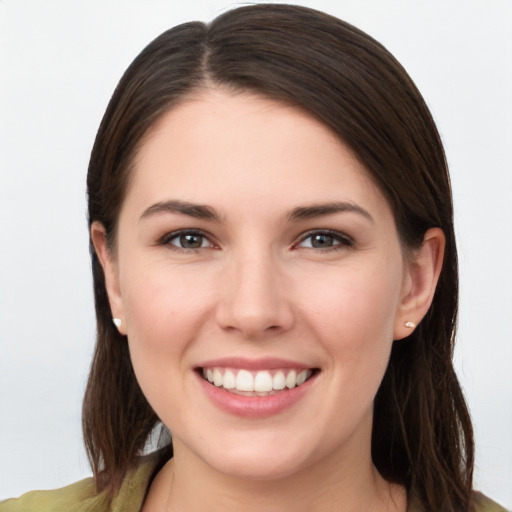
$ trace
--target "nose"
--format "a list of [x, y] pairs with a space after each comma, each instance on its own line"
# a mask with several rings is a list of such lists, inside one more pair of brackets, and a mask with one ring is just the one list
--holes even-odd
[[290, 294], [291, 290], [286, 286], [286, 279], [277, 262], [273, 261], [272, 257], [254, 254], [250, 256], [242, 256], [231, 262], [229, 270], [222, 276], [221, 291], [221, 297], [218, 303], [216, 315], [218, 324], [222, 329], [238, 333], [247, 339], [260, 339], [289, 330], [294, 322], [294, 316]]

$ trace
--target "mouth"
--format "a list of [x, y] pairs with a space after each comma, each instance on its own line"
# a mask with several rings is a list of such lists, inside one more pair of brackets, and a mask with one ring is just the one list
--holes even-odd
[[216, 387], [224, 390], [230, 393], [241, 396], [247, 396], [262, 397], [276, 395], [300, 387], [318, 373], [320, 369], [314, 368], [305, 369], [303, 368], [280, 368], [256, 371], [247, 369], [234, 368], [218, 366], [212, 367], [203, 367], [196, 369], [201, 378]]

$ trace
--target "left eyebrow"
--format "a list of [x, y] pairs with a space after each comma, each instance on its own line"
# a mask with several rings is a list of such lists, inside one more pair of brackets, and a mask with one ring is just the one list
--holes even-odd
[[170, 201], [159, 202], [152, 205], [143, 212], [140, 218], [141, 220], [159, 214], [177, 214], [184, 215], [200, 219], [205, 219], [217, 221], [221, 221], [217, 212], [211, 207], [207, 205], [196, 204], [178, 200], [168, 200]]
[[323, 216], [333, 215], [338, 213], [351, 212], [361, 215], [374, 224], [374, 220], [368, 211], [354, 203], [350, 202], [329, 202], [327, 203], [321, 203], [298, 207], [293, 209], [288, 215], [288, 220], [292, 221], [295, 220], [303, 220]]

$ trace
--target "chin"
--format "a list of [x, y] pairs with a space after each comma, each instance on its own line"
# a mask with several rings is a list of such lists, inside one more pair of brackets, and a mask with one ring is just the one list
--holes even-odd
[[306, 465], [306, 461], [301, 457], [295, 457], [285, 456], [281, 453], [276, 455], [276, 452], [268, 454], [253, 454], [233, 455], [224, 453], [222, 458], [213, 462], [211, 465], [213, 469], [230, 477], [253, 481], [264, 481], [285, 479], [301, 471]]
[[276, 435], [277, 432], [248, 430], [227, 435], [208, 436], [198, 445], [196, 437], [193, 443], [187, 451], [193, 451], [199, 464], [204, 463], [216, 472], [234, 478], [256, 481], [280, 480], [301, 472], [319, 456], [318, 450], [313, 453], [306, 440], [299, 435], [293, 437], [288, 433], [284, 435]]

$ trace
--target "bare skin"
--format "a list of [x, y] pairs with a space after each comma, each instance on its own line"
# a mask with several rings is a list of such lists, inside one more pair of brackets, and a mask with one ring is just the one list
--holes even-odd
[[[217, 482], [205, 488], [205, 482], [196, 479], [178, 478], [175, 473], [175, 462], [172, 458], [155, 477], [141, 512], [198, 512], [202, 510], [220, 511], [229, 510], [243, 510], [249, 512], [292, 510], [298, 512], [309, 512], [313, 510], [320, 512], [359, 512], [363, 510], [370, 512], [407, 512], [407, 491], [402, 486], [385, 481], [375, 468], [366, 480], [361, 482], [360, 488], [354, 485], [348, 489], [343, 488], [338, 482], [333, 482], [328, 478], [323, 479], [323, 488], [311, 492], [310, 486], [313, 475], [307, 475], [293, 482], [278, 481], [274, 482]], [[191, 496], [201, 496], [203, 500], [190, 500]], [[224, 484], [225, 490], [218, 484]]]
[[[174, 458], [159, 473], [150, 488], [143, 512], [245, 511], [304, 512], [406, 511], [406, 490], [385, 481], [374, 467], [370, 453], [374, 398], [385, 372], [392, 344], [410, 334], [409, 320], [418, 324], [430, 306], [442, 263], [444, 236], [438, 228], [427, 231], [423, 245], [412, 254], [403, 251], [389, 204], [354, 155], [328, 128], [301, 110], [261, 97], [210, 90], [198, 93], [164, 115], [141, 148], [121, 211], [115, 255], [108, 252], [103, 226], [94, 223], [91, 235], [104, 269], [112, 314], [123, 321], [119, 330], [126, 335], [135, 372], [146, 398], [173, 435]], [[253, 406], [262, 396], [250, 391], [251, 415], [234, 408], [232, 391], [207, 381], [202, 372], [221, 365], [221, 359], [235, 358], [220, 371], [244, 372], [246, 365], [265, 365], [269, 358], [312, 370], [298, 399], [263, 415]], [[219, 406], [212, 393], [228, 406]]]

